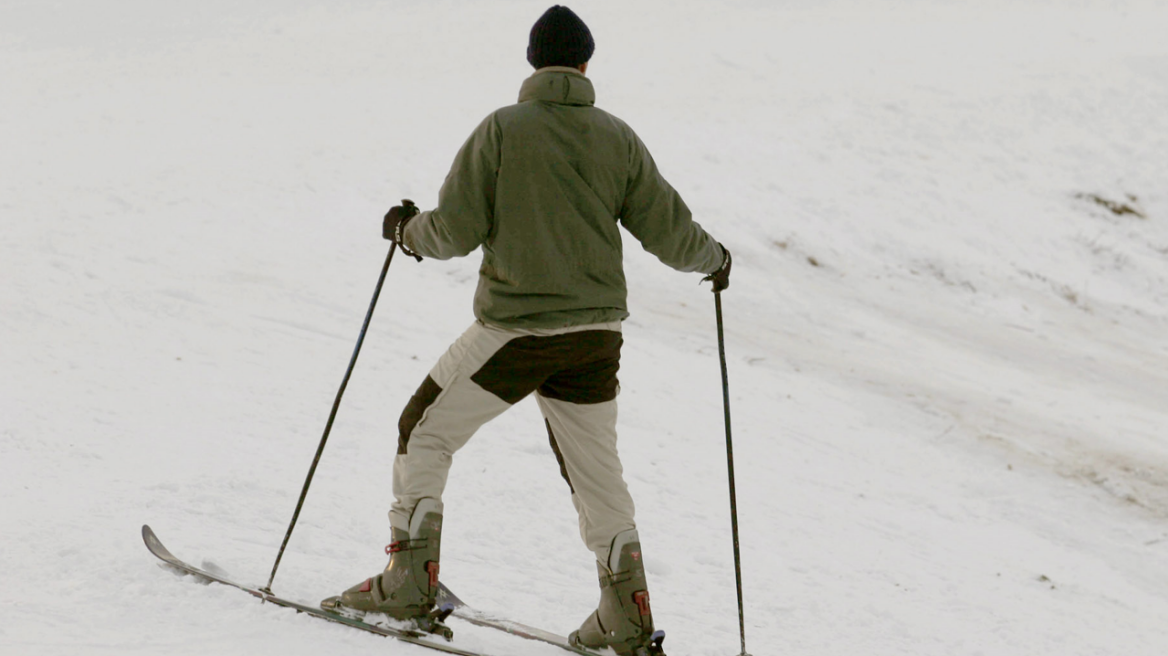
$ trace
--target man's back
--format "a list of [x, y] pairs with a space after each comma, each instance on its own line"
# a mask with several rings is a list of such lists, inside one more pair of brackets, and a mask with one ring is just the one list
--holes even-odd
[[518, 104], [499, 109], [484, 120], [462, 147], [441, 190], [438, 208], [411, 221], [405, 235], [407, 245], [422, 255], [442, 259], [464, 255], [482, 245], [483, 257], [474, 309], [477, 319], [496, 325], [529, 328], [550, 328], [620, 320], [628, 316], [619, 222], [665, 263], [682, 271], [712, 271], [722, 262], [722, 248], [697, 225], [679, 195], [659, 174], [645, 146], [624, 122], [595, 107], [592, 83], [576, 69], [549, 66], [524, 81]]

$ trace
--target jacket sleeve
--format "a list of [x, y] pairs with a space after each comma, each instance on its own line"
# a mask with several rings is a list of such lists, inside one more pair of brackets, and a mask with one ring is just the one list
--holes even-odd
[[500, 129], [493, 113], [482, 122], [461, 148], [440, 190], [438, 208], [424, 212], [409, 221], [405, 228], [404, 239], [407, 247], [422, 256], [443, 260], [467, 255], [483, 243], [493, 223], [497, 174], [500, 163]]
[[623, 226], [640, 241], [643, 247], [665, 264], [679, 271], [713, 273], [723, 264], [723, 250], [717, 241], [692, 219], [692, 214], [680, 196], [660, 174], [648, 150], [634, 133], [630, 143], [630, 168], [625, 198], [619, 217]]

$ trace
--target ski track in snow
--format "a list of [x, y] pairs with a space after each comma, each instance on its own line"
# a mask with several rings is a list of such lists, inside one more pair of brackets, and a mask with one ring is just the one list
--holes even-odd
[[[757, 656], [1168, 654], [1168, 43], [1168, 10], [1154, 2], [883, 2], [580, 2], [572, 5], [595, 32], [598, 104], [634, 125], [701, 222], [736, 254], [733, 285], [725, 297], [749, 651]], [[522, 55], [528, 29], [547, 2], [205, 2], [183, 7], [126, 0], [114, 3], [9, 3], [0, 26], [0, 441], [0, 654], [213, 654], [425, 653], [421, 649], [313, 620], [158, 567], [137, 536], [146, 521], [181, 559], [265, 584], [386, 253], [377, 218], [404, 196], [431, 207], [455, 151], [483, 115], [512, 101], [528, 69]], [[657, 621], [674, 656], [736, 654], [738, 635], [713, 308], [709, 291], [658, 263], [626, 239], [632, 317], [625, 324], [620, 430], [627, 478], [636, 499]], [[450, 262], [396, 260], [299, 525], [275, 583], [282, 596], [314, 602], [381, 568], [398, 412], [434, 361], [468, 324], [478, 256]], [[594, 571], [533, 403], [525, 402], [482, 430], [456, 458], [446, 500], [442, 579], [473, 606], [566, 634], [592, 610], [597, 597]], [[559, 654], [554, 648], [454, 622], [458, 644], [502, 656]]]

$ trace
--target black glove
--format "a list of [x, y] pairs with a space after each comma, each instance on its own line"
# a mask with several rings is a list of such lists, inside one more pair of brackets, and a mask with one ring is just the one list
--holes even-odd
[[421, 261], [421, 257], [412, 251], [405, 245], [403, 236], [405, 227], [409, 220], [419, 213], [417, 206], [410, 199], [403, 199], [402, 205], [393, 207], [388, 211], [383, 220], [383, 238], [396, 243], [403, 252]]
[[719, 243], [722, 248], [724, 255], [723, 263], [719, 269], [703, 278], [703, 282], [710, 281], [713, 283], [713, 292], [718, 293], [728, 288], [730, 284], [729, 278], [730, 274], [732, 261], [730, 253], [726, 248]]

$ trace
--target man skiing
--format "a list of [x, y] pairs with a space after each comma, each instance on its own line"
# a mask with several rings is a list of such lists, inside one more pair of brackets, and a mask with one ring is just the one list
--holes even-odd
[[385, 570], [321, 604], [328, 608], [385, 613], [397, 619], [430, 618], [437, 598], [443, 492], [453, 454], [485, 423], [534, 392], [552, 447], [578, 513], [582, 539], [596, 557], [601, 589], [600, 605], [569, 638], [576, 645], [599, 648], [610, 646], [620, 655], [649, 653], [654, 629], [634, 511], [615, 444], [621, 323], [628, 315], [619, 223], [664, 263], [680, 271], [705, 273], [717, 292], [729, 287], [730, 254], [698, 225], [677, 192], [662, 178], [644, 144], [625, 123], [594, 106], [594, 88], [585, 74], [595, 45], [583, 20], [565, 6], [548, 8], [531, 29], [527, 57], [536, 72], [522, 83], [518, 102], [488, 115], [461, 148], [440, 191], [437, 209], [420, 213], [408, 200], [385, 215], [382, 234], [411, 256], [441, 259], [464, 256], [481, 247], [483, 257], [474, 303], [475, 322], [439, 360], [403, 410], [399, 423], [399, 445], [393, 468], [390, 561]]

